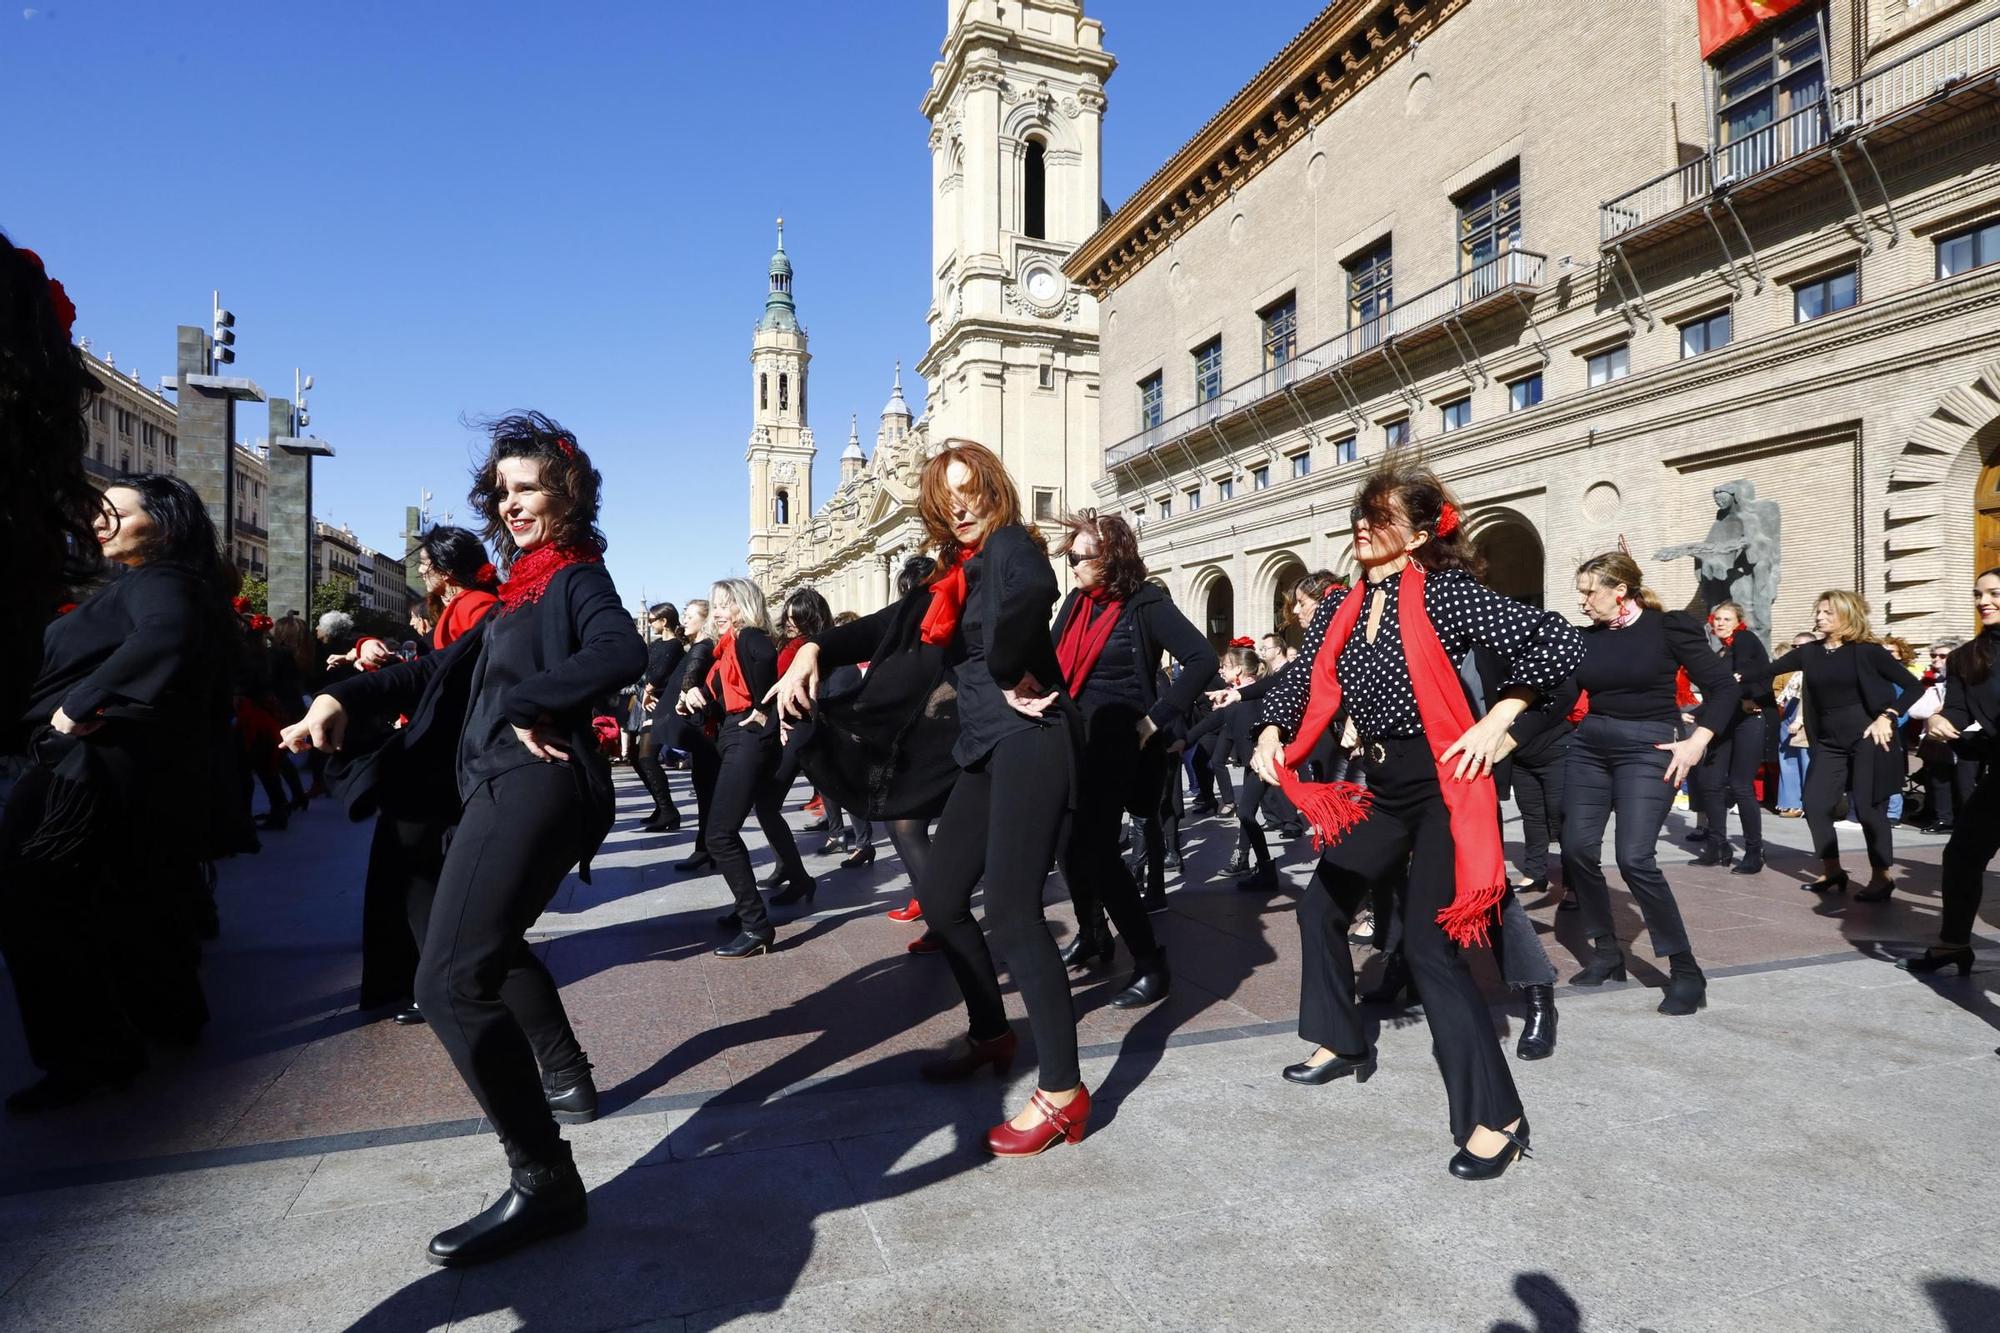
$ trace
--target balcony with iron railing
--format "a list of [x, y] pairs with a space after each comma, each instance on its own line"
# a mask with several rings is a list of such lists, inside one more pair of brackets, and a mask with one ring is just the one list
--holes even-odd
[[1628, 247], [1666, 239], [1709, 219], [1703, 207], [1722, 196], [1741, 202], [1783, 187], [1805, 177], [1839, 168], [1835, 155], [1843, 146], [1891, 143], [1975, 101], [2000, 99], [2000, 13], [1972, 22], [1866, 74], [1853, 83], [1829, 89], [1822, 98], [1640, 184], [1600, 206], [1600, 245]]
[[1471, 318], [1511, 302], [1527, 303], [1541, 283], [1547, 264], [1546, 256], [1524, 250], [1509, 250], [1387, 309], [1384, 313], [1304, 351], [1106, 448], [1106, 469], [1127, 464], [1198, 429], [1220, 423], [1321, 378], [1356, 369], [1373, 359], [1444, 336], [1447, 322]]

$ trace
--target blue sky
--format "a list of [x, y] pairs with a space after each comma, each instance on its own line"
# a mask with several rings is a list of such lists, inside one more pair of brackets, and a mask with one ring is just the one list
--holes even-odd
[[[51, 0], [0, 15], [0, 230], [42, 254], [79, 306], [77, 332], [152, 383], [172, 370], [175, 325], [206, 323], [212, 287], [238, 315], [240, 370], [271, 393], [289, 393], [295, 365], [316, 375], [312, 425], [339, 453], [315, 473], [318, 512], [391, 551], [421, 488], [464, 520], [466, 472], [477, 440], [462, 418], [536, 406], [570, 426], [604, 471], [611, 568], [627, 599], [694, 596], [744, 562], [750, 331], [762, 307], [775, 216], [785, 215], [801, 317], [810, 332], [820, 494], [829, 491], [852, 412], [869, 447], [896, 359], [911, 366], [924, 350], [930, 171], [919, 104], [943, 35], [946, 6], [933, 0], [863, 3], [430, 3], [312, 0], [226, 5], [175, 0]], [[1115, 207], [1319, 10], [1305, 1], [1223, 10], [1204, 0], [1085, 0], [1121, 66], [1108, 85], [1104, 194]], [[263, 435], [262, 407], [240, 417], [239, 437]], [[905, 374], [911, 406], [922, 411], [921, 382]]]

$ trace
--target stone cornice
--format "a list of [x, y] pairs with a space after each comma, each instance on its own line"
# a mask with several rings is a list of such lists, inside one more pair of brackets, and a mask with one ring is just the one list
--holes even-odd
[[[950, 34], [933, 69], [933, 81], [920, 106], [921, 114], [934, 121], [967, 80], [968, 72], [987, 68], [999, 51], [1010, 50], [1035, 56], [1053, 65], [1073, 67], [1094, 76], [1100, 86], [1116, 68], [1116, 59], [1105, 51], [1031, 34], [997, 23], [975, 20], [961, 24]], [[1102, 93], [1095, 90], [1098, 105], [1086, 109], [1102, 110]]]
[[1069, 260], [1064, 271], [1102, 298], [1277, 157], [1379, 75], [1470, 0], [1335, 0], [1134, 194]]

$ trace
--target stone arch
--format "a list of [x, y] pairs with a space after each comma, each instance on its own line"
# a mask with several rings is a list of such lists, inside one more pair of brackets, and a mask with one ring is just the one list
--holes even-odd
[[1495, 591], [1541, 609], [1546, 603], [1546, 548], [1538, 530], [1526, 516], [1510, 507], [1490, 507], [1469, 514], [1466, 520], [1469, 539], [1486, 566], [1484, 582]]
[[1889, 469], [1884, 521], [1884, 564], [1876, 592], [1886, 628], [1917, 640], [1966, 630], [1963, 618], [1952, 613], [1974, 573], [1977, 550], [1976, 493], [1984, 468], [2000, 462], [2000, 358], [1981, 364], [1971, 382], [1945, 393], [1911, 431]]
[[1295, 647], [1302, 636], [1290, 617], [1290, 594], [1293, 584], [1311, 570], [1305, 557], [1289, 549], [1281, 549], [1267, 555], [1252, 575], [1251, 605], [1266, 619], [1250, 627], [1254, 633], [1277, 632], [1284, 636]]
[[1220, 653], [1235, 635], [1236, 614], [1234, 585], [1226, 572], [1218, 566], [1206, 566], [1197, 572], [1189, 582], [1189, 598], [1186, 610], [1213, 647]]

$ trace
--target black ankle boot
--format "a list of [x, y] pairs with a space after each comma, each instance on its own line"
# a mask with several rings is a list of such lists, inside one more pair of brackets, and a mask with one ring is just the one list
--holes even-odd
[[1517, 1046], [1517, 1057], [1524, 1060], [1538, 1060], [1552, 1055], [1556, 1047], [1557, 1015], [1552, 984], [1527, 986], [1523, 988], [1526, 1014]]
[[491, 1206], [470, 1220], [436, 1235], [429, 1244], [426, 1257], [433, 1263], [445, 1267], [468, 1266], [492, 1260], [535, 1241], [576, 1230], [587, 1222], [587, 1195], [566, 1143], [558, 1143], [559, 1154], [548, 1162], [517, 1166], [512, 1170], [510, 1185]]
[[1146, 1007], [1165, 999], [1170, 992], [1171, 975], [1163, 954], [1151, 963], [1138, 966], [1128, 984], [1109, 1001], [1112, 1008], [1131, 1009]]
[[1726, 838], [1716, 836], [1708, 839], [1692, 859], [1692, 864], [1706, 866], [1730, 865], [1734, 859], [1734, 849]]
[[1670, 955], [1670, 974], [1665, 996], [1658, 1007], [1660, 1013], [1677, 1016], [1691, 1015], [1705, 1006], [1705, 978], [1689, 950]]
[[1592, 961], [1570, 979], [1569, 984], [1576, 986], [1597, 986], [1609, 981], [1623, 982], [1626, 978], [1626, 967], [1622, 952], [1613, 941], [1594, 941]]
[[1080, 927], [1077, 933], [1060, 951], [1059, 957], [1067, 969], [1078, 970], [1109, 963], [1113, 959], [1114, 945], [1108, 929], [1101, 924], [1093, 929]]
[[580, 1070], [559, 1075], [554, 1079], [544, 1078], [545, 1098], [552, 1114], [558, 1122], [570, 1124], [586, 1124], [594, 1121], [598, 1114], [598, 1095], [587, 1059]]
[[1405, 955], [1399, 950], [1387, 958], [1381, 982], [1375, 987], [1357, 996], [1359, 1003], [1381, 1005], [1394, 1005], [1400, 993], [1406, 992], [1412, 1004], [1421, 999]]
[[1738, 875], [1753, 875], [1761, 873], [1765, 867], [1761, 846], [1746, 846], [1743, 857], [1732, 869], [1732, 873]]

